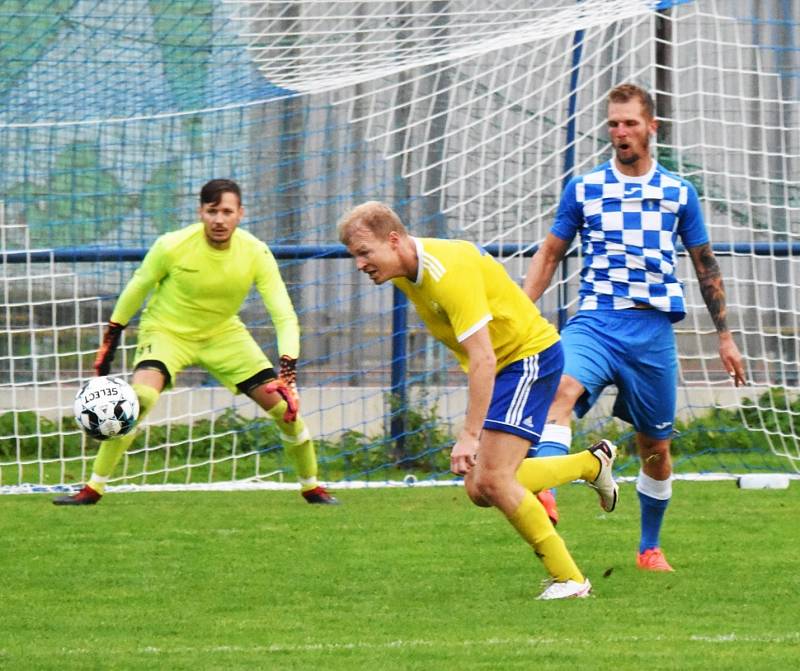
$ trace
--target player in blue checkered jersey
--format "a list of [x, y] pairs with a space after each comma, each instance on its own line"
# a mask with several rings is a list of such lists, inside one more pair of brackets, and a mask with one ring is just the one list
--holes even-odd
[[613, 414], [634, 425], [641, 463], [636, 485], [641, 511], [641, 534], [637, 565], [647, 571], [673, 571], [660, 548], [660, 527], [671, 496], [671, 469], [670, 446], [676, 407], [678, 360], [672, 324], [685, 316], [684, 292], [676, 274], [676, 243], [678, 238], [687, 249], [697, 275], [703, 297], [718, 334], [720, 359], [736, 386], [746, 383], [740, 352], [727, 325], [725, 292], [720, 270], [711, 248], [696, 191], [690, 182], [662, 168], [650, 155], [649, 142], [657, 127], [652, 98], [646, 90], [631, 84], [622, 84], [608, 94], [608, 127], [614, 157], [589, 173], [572, 179], [564, 189], [554, 224], [532, 260], [523, 287], [534, 303], [542, 295], [577, 232], [583, 249], [579, 310], [561, 332], [566, 365], [541, 438], [537, 457], [568, 453], [571, 438], [570, 420], [573, 409], [580, 418], [591, 408], [606, 386], [614, 384], [619, 388]]

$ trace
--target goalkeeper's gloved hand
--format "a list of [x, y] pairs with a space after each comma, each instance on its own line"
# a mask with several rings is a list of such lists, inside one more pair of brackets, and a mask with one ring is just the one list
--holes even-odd
[[296, 379], [297, 375], [296, 373], [297, 359], [287, 355], [281, 355], [279, 362], [279, 368], [278, 381], [282, 383], [286, 390], [285, 394], [279, 389], [275, 389], [287, 402], [287, 410], [284, 416], [284, 420], [290, 422], [295, 421], [299, 410], [299, 397], [297, 392]]
[[104, 376], [109, 374], [111, 365], [121, 337], [122, 332], [125, 326], [110, 320], [104, 332], [102, 342], [97, 352], [93, 366], [98, 376]]
[[296, 390], [296, 373], [297, 359], [291, 357], [287, 355], [282, 355], [280, 359], [279, 378], [288, 386]]
[[294, 422], [297, 418], [299, 411], [299, 400], [295, 389], [286, 384], [280, 377], [267, 383], [264, 390], [269, 393], [277, 393], [287, 404], [287, 408], [284, 413], [283, 418], [285, 422]]

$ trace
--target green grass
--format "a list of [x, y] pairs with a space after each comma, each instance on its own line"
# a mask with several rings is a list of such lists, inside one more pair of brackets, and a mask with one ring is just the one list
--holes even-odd
[[795, 669], [800, 658], [798, 517], [800, 482], [783, 491], [741, 491], [732, 483], [677, 483], [664, 531], [664, 545], [678, 573], [668, 575], [642, 574], [633, 567], [638, 530], [638, 505], [633, 487], [624, 483], [618, 512], [600, 515], [595, 495], [585, 487], [568, 486], [561, 489], [562, 535], [596, 588], [592, 599], [564, 602], [536, 602], [543, 571], [537, 560], [496, 511], [473, 508], [460, 488], [341, 491], [342, 507], [308, 507], [294, 492], [172, 493], [109, 494], [96, 508], [55, 508], [46, 496], [0, 496], [0, 669], [21, 669], [192, 669], [460, 670], [559, 669]]

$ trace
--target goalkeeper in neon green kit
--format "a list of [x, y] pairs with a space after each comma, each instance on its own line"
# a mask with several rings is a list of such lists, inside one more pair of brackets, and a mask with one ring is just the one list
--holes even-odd
[[[278, 425], [283, 446], [292, 459], [299, 475], [302, 496], [310, 503], [333, 504], [338, 502], [317, 481], [317, 465], [313, 442], [299, 412], [296, 385], [296, 364], [299, 353], [299, 327], [297, 317], [270, 248], [251, 234], [237, 228], [244, 214], [239, 186], [231, 180], [215, 179], [204, 185], [200, 193], [200, 222], [158, 238], [118, 299], [93, 365], [98, 375], [108, 375], [122, 331], [152, 292], [140, 322], [132, 385], [140, 401], [140, 420], [153, 408], [162, 390], [173, 382], [178, 371], [190, 365], [200, 365], [234, 393], [244, 392], [269, 414]], [[100, 499], [118, 461], [135, 439], [136, 431], [101, 443], [90, 480], [77, 494], [53, 499], [56, 505], [92, 505]], [[254, 282], [263, 300], [277, 332], [280, 363], [278, 374], [236, 314]]]

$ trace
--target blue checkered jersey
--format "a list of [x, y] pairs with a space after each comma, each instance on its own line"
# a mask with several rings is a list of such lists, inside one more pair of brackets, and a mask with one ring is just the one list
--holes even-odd
[[644, 303], [669, 314], [671, 321], [680, 321], [686, 314], [682, 285], [676, 276], [676, 240], [679, 236], [686, 249], [709, 242], [696, 190], [690, 182], [668, 171], [655, 162], [649, 173], [638, 177], [624, 176], [609, 160], [589, 173], [572, 179], [564, 189], [551, 233], [568, 242], [580, 231], [584, 261], [581, 273], [580, 310], [615, 310], [633, 307], [637, 303]]

